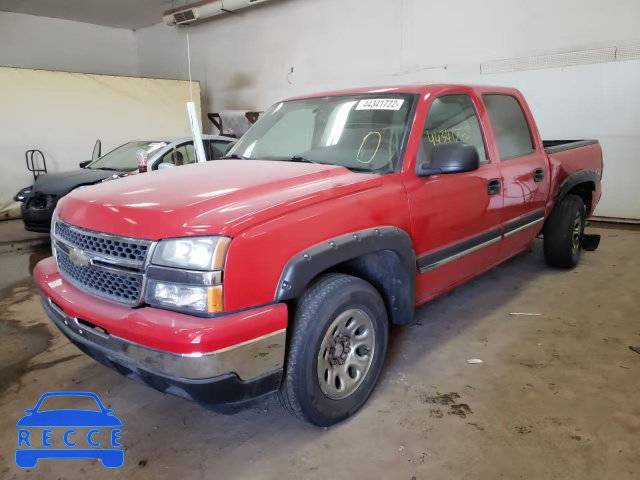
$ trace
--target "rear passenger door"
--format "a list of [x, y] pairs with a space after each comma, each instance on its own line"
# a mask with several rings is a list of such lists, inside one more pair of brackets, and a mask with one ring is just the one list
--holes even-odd
[[504, 205], [502, 218], [504, 237], [502, 244], [502, 255], [507, 256], [521, 249], [540, 232], [545, 214], [545, 205], [549, 192], [549, 167], [546, 155], [539, 141], [534, 135], [534, 124], [531, 114], [522, 100], [513, 95], [501, 93], [485, 93], [482, 97], [487, 110], [497, 149], [496, 155], [500, 159], [499, 166], [503, 182]]

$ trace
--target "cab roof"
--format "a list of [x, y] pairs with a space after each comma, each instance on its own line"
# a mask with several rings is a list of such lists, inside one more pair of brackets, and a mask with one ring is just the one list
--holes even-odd
[[339, 96], [373, 94], [397, 93], [425, 95], [429, 93], [433, 94], [452, 89], [474, 90], [478, 93], [483, 93], [490, 92], [515, 94], [520, 92], [517, 89], [508, 87], [498, 86], [455, 84], [412, 84], [408, 85], [398, 85], [376, 86], [364, 87], [307, 94], [288, 98], [284, 101], [298, 100], [312, 98], [317, 98], [331, 96]]

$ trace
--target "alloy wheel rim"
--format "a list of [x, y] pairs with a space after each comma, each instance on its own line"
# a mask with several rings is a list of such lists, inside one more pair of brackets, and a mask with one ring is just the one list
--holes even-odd
[[373, 323], [369, 315], [359, 309], [349, 309], [337, 316], [328, 329], [322, 341], [317, 358], [317, 376], [322, 391], [329, 399], [338, 400], [346, 398], [355, 392], [362, 384], [370, 369], [375, 352], [375, 333]]
[[574, 255], [578, 251], [580, 244], [581, 229], [582, 223], [581, 217], [579, 211], [574, 218], [572, 236], [572, 248]]

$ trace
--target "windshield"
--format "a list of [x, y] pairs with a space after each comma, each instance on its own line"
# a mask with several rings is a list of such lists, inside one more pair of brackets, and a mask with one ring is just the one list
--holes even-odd
[[91, 169], [98, 169], [118, 171], [134, 171], [138, 169], [137, 156], [138, 150], [143, 150], [149, 159], [160, 149], [166, 146], [167, 142], [134, 141], [125, 144], [106, 154], [87, 167]]
[[261, 117], [230, 151], [228, 155], [251, 159], [286, 161], [306, 161], [344, 166], [353, 170], [375, 171], [383, 173], [397, 171], [400, 166], [402, 149], [408, 132], [409, 116], [414, 99], [414, 95], [378, 94], [373, 95], [335, 96], [288, 101], [276, 104]]

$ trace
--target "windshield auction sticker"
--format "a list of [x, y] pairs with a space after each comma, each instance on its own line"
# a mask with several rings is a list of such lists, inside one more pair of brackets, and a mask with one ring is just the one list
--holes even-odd
[[378, 98], [374, 99], [364, 99], [359, 101], [357, 107], [356, 105], [356, 110], [399, 110], [403, 104], [404, 99], [387, 99]]
[[[40, 459], [100, 459], [103, 466], [107, 468], [117, 468], [122, 466], [124, 461], [124, 451], [121, 441], [122, 422], [114, 415], [114, 410], [106, 408], [94, 392], [62, 391], [43, 394], [34, 408], [25, 410], [26, 415], [17, 422], [18, 432], [18, 447], [15, 452], [15, 464], [21, 468], [34, 468]], [[68, 409], [68, 402], [83, 400], [85, 408]], [[56, 406], [66, 408], [51, 408]]]

